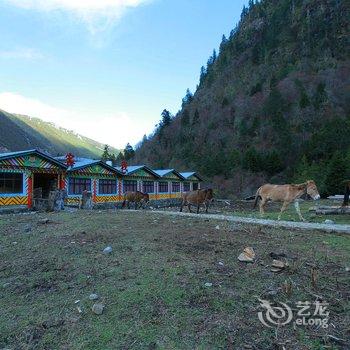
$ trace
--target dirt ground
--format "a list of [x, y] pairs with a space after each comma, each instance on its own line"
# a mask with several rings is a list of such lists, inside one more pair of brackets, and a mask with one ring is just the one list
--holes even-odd
[[[0, 349], [223, 349], [292, 349], [350, 349], [350, 236], [233, 225], [225, 222], [184, 217], [177, 218], [158, 215], [149, 211], [76, 211], [50, 214], [0, 215]], [[328, 302], [328, 329], [317, 325], [297, 325], [292, 321], [285, 325], [267, 327], [258, 319], [258, 313], [263, 311], [259, 299], [267, 300], [277, 307], [281, 301], [291, 307], [294, 317], [298, 310], [296, 302]], [[253, 263], [239, 262], [237, 257], [246, 246], [255, 249], [256, 258]], [[97, 293], [105, 308], [101, 315], [94, 314], [91, 309], [95, 302], [88, 299], [91, 293]], [[271, 272], [271, 264], [275, 256], [289, 265], [280, 272]], [[103, 248], [110, 246], [114, 249], [110, 254], [103, 254]]]

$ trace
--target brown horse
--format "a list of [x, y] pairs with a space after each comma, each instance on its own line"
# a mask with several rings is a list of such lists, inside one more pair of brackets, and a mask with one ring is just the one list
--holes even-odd
[[265, 215], [264, 214], [264, 207], [268, 201], [283, 202], [278, 218], [279, 221], [282, 214], [286, 209], [290, 203], [294, 201], [295, 208], [301, 220], [305, 221], [301, 213], [298, 200], [302, 195], [307, 194], [315, 200], [320, 199], [320, 196], [315, 183], [312, 179], [306, 182], [301, 184], [294, 184], [278, 185], [266, 184], [260, 187], [257, 192], [255, 198], [254, 209], [258, 203], [259, 197], [261, 200], [259, 204], [260, 212], [261, 216]]
[[144, 209], [145, 205], [149, 202], [149, 194], [138, 191], [134, 192], [126, 192], [124, 195], [124, 200], [122, 204], [122, 208], [124, 208], [127, 203], [128, 209], [130, 209], [130, 202], [135, 203], [135, 210], [139, 208], [137, 207], [143, 207]]
[[182, 212], [183, 208], [183, 206], [187, 204], [190, 213], [191, 211], [191, 205], [196, 205], [197, 207], [197, 215], [199, 212], [200, 205], [204, 203], [206, 209], [206, 213], [208, 213], [209, 204], [213, 201], [213, 191], [210, 187], [210, 189], [203, 189], [187, 192], [182, 194], [182, 200], [180, 208], [180, 212]]

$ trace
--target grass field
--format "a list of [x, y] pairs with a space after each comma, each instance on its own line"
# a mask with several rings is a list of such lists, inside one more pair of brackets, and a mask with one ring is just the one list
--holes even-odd
[[[227, 223], [183, 217], [176, 218], [160, 217], [150, 211], [125, 212], [121, 211], [79, 211], [62, 213], [0, 216], [0, 349], [249, 349], [348, 349], [350, 332], [350, 274], [346, 269], [350, 264], [350, 236], [248, 227], [234, 227]], [[278, 329], [263, 327], [258, 318], [259, 298], [288, 303], [294, 310], [296, 301], [311, 301], [321, 298], [329, 303], [329, 329], [313, 326], [293, 326], [292, 323]], [[290, 267], [279, 274], [269, 271], [272, 260], [269, 253], [284, 253]], [[256, 261], [251, 264], [239, 262], [236, 257], [247, 246], [253, 247], [256, 253]], [[103, 315], [96, 315], [91, 310], [93, 303], [88, 297], [92, 293], [97, 293], [105, 307]], [[108, 245], [113, 246], [112, 254], [105, 255], [101, 251]], [[284, 288], [286, 284], [291, 286], [291, 293]]]

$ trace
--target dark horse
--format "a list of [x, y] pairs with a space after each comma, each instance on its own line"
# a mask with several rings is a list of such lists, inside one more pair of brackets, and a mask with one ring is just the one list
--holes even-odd
[[135, 210], [139, 208], [137, 207], [144, 207], [149, 201], [149, 196], [147, 193], [139, 192], [141, 191], [138, 191], [134, 192], [126, 192], [124, 195], [124, 200], [122, 204], [122, 208], [124, 208], [127, 203], [128, 209], [130, 209], [130, 202], [135, 203]]
[[197, 208], [197, 214], [199, 213], [199, 209], [201, 204], [205, 203], [206, 213], [208, 213], [209, 204], [213, 201], [213, 191], [210, 187], [209, 189], [201, 189], [184, 193], [182, 195], [182, 200], [180, 210], [181, 213], [183, 209], [184, 204], [188, 206], [189, 212], [191, 212], [191, 205], [195, 205]]
[[350, 189], [350, 181], [345, 181], [346, 186], [345, 189], [344, 197], [343, 206], [347, 206], [349, 205]]

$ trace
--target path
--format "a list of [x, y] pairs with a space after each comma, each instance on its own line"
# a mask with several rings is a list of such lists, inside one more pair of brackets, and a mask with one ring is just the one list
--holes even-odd
[[350, 234], [350, 225], [340, 224], [328, 224], [318, 223], [302, 222], [282, 221], [263, 219], [252, 218], [233, 216], [213, 214], [201, 214], [178, 212], [166, 211], [154, 210], [153, 213], [173, 216], [194, 217], [198, 219], [205, 219], [224, 220], [230, 222], [245, 224], [250, 224], [273, 227], [278, 227], [294, 229], [311, 230], [316, 230], [328, 232], [341, 233]]

